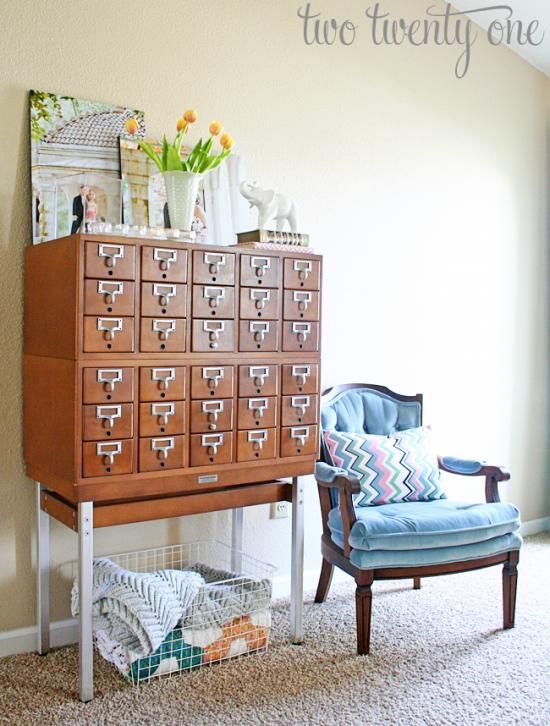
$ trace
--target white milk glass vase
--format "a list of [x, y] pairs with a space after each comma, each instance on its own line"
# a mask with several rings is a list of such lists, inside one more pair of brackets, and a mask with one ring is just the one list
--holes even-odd
[[165, 183], [169, 216], [172, 229], [177, 229], [187, 231], [191, 231], [200, 180], [201, 180], [203, 175], [199, 173], [179, 171], [165, 171], [163, 175]]

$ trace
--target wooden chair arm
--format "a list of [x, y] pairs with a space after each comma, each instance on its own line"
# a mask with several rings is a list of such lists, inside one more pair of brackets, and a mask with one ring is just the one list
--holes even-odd
[[444, 457], [438, 456], [438, 461], [439, 469], [446, 472], [463, 476], [485, 476], [485, 498], [488, 503], [500, 502], [498, 487], [499, 481], [506, 481], [510, 479], [510, 472], [505, 468], [474, 461], [457, 459], [453, 457]]
[[351, 548], [349, 544], [349, 536], [352, 528], [356, 521], [355, 507], [353, 501], [353, 495], [361, 492], [360, 481], [358, 478], [347, 475], [337, 475], [332, 482], [324, 481], [316, 477], [320, 495], [323, 525], [323, 530], [325, 534], [331, 535], [330, 529], [328, 525], [328, 516], [331, 509], [331, 504], [329, 490], [336, 487], [339, 491], [339, 504], [341, 515], [343, 529], [344, 549], [344, 555], [349, 558], [351, 552]]

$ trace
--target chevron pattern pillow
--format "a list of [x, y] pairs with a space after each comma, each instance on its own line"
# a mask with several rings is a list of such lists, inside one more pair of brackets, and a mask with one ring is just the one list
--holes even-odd
[[402, 502], [423, 501], [447, 498], [440, 482], [440, 475], [436, 456], [431, 451], [430, 444], [431, 426], [425, 426], [393, 433], [387, 436], [330, 431], [324, 432], [324, 439], [329, 457], [333, 466], [341, 467], [360, 478], [361, 492], [354, 503], [358, 506], [369, 506]]

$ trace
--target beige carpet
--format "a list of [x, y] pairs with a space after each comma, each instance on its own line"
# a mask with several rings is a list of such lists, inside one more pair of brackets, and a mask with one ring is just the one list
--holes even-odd
[[422, 591], [411, 590], [412, 582], [379, 583], [375, 586], [371, 656], [356, 656], [353, 586], [348, 584], [334, 587], [325, 605], [313, 605], [313, 593], [307, 593], [305, 607], [305, 645], [288, 645], [288, 601], [275, 602], [272, 641], [268, 652], [136, 688], [129, 685], [98, 658], [95, 669], [96, 699], [85, 706], [76, 700], [77, 647], [62, 648], [43, 658], [36, 655], [14, 656], [0, 660], [0, 723], [21, 726], [60, 724], [70, 726], [217, 725], [281, 724], [439, 726], [446, 724], [461, 726], [550, 725], [550, 532], [527, 539], [521, 559], [515, 630], [501, 631], [501, 568], [424, 580]]

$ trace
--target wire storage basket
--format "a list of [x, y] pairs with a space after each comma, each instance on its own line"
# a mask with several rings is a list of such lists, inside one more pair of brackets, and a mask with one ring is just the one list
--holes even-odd
[[[131, 583], [138, 596], [138, 607], [123, 611], [126, 622], [133, 619], [134, 630], [150, 630], [149, 610], [142, 618], [139, 608], [139, 599], [143, 593], [147, 598], [149, 607], [166, 610], [162, 600], [164, 580], [181, 588], [185, 601], [180, 619], [157, 647], [144, 648], [142, 639], [121, 644], [112, 629], [99, 627], [94, 617], [94, 640], [99, 653], [110, 662], [131, 682], [135, 684], [196, 669], [234, 657], [267, 651], [271, 622], [270, 608], [274, 567], [218, 541], [202, 541], [115, 555], [94, 560], [94, 589], [96, 580], [96, 563], [115, 567], [114, 580]], [[150, 593], [161, 575], [160, 590]]]

